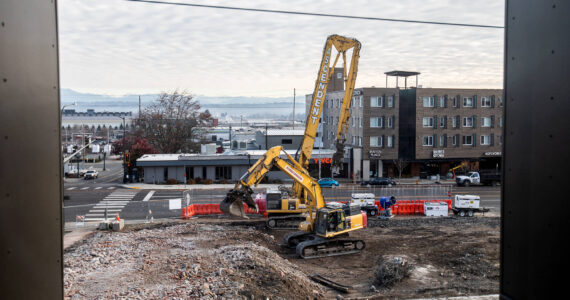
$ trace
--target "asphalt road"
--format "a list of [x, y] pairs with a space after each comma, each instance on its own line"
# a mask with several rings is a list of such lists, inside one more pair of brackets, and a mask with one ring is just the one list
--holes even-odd
[[[64, 200], [64, 217], [66, 222], [72, 222], [76, 220], [76, 216], [84, 216], [88, 219], [95, 220], [103, 217], [106, 209], [108, 217], [114, 217], [118, 211], [122, 218], [133, 220], [143, 220], [147, 218], [180, 218], [181, 209], [173, 209], [170, 205], [175, 204], [179, 199], [184, 207], [186, 202], [182, 200], [182, 190], [135, 190], [122, 188], [118, 183], [122, 178], [122, 173], [112, 182], [106, 181], [116, 175], [111, 175], [103, 180], [76, 180], [72, 182], [66, 182], [64, 186], [64, 195], [70, 196], [68, 200]], [[388, 195], [394, 192], [404, 193], [409, 196], [397, 196], [397, 199], [446, 199], [446, 188], [439, 188], [436, 193], [427, 193], [423, 187], [416, 190], [409, 190], [403, 191], [390, 188], [369, 188], [357, 186], [342, 186], [339, 188], [323, 188], [323, 195], [327, 201], [346, 201], [350, 199], [352, 193], [372, 192], [376, 195]], [[481, 187], [477, 186], [465, 187], [458, 187], [454, 186], [450, 189], [452, 197], [457, 194], [466, 194], [479, 195], [481, 199], [481, 205], [490, 208], [492, 212], [500, 213], [500, 187]], [[218, 203], [222, 201], [227, 191], [226, 189], [215, 189], [211, 190], [190, 190], [191, 203]], [[263, 189], [257, 189], [257, 193]]]

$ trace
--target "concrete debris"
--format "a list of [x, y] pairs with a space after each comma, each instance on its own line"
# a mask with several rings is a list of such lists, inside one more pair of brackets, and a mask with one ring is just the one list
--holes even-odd
[[[278, 298], [289, 299], [307, 299], [322, 298], [323, 288], [309, 279], [297, 266], [282, 258], [275, 252], [254, 242], [263, 234], [249, 229], [211, 225], [199, 227], [195, 224], [184, 224], [150, 230], [148, 229], [119, 232], [97, 232], [89, 239], [66, 250], [65, 257], [64, 287], [66, 299], [118, 298], [133, 299], [163, 298], [172, 299], [202, 298], [209, 299], [233, 299], [237, 298], [252, 299]], [[270, 236], [265, 236], [260, 239], [274, 240]], [[235, 244], [228, 245], [229, 240], [235, 240]], [[228, 238], [231, 233], [232, 239]]]

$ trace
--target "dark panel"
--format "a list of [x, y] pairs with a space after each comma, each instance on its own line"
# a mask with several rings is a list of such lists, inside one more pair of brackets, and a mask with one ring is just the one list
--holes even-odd
[[570, 3], [566, 1], [518, 1], [508, 0], [506, 8], [505, 63], [505, 137], [504, 178], [502, 208], [501, 275], [501, 296], [506, 299], [556, 299], [556, 293], [565, 294], [567, 276], [563, 275], [568, 266], [568, 236], [570, 204], [566, 196], [569, 178], [570, 156], [570, 83], [570, 36], [568, 32], [570, 25]]
[[399, 128], [399, 149], [398, 158], [407, 161], [415, 160], [416, 125], [416, 89], [405, 89], [399, 90]]
[[1, 299], [63, 299], [62, 244], [61, 171], [62, 171], [59, 129], [60, 125], [56, 11], [55, 1], [44, 0], [40, 1], [1, 0], [0, 5], [0, 269]]

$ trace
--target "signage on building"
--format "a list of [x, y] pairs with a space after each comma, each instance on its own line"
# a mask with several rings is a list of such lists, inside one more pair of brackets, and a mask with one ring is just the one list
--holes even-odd
[[369, 157], [374, 158], [380, 158], [382, 153], [382, 151], [380, 150], [369, 150]]
[[444, 150], [433, 150], [433, 158], [443, 158], [444, 156]]
[[498, 151], [496, 152], [484, 152], [484, 156], [501, 156], [502, 154], [502, 152]]
[[353, 92], [353, 96], [363, 95], [362, 94], [362, 90], [354, 90]]

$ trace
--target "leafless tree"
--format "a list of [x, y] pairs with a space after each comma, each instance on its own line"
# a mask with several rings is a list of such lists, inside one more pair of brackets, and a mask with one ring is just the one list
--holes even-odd
[[402, 159], [394, 159], [393, 162], [396, 167], [398, 170], [399, 175], [399, 179], [401, 179], [402, 171], [403, 173], [404, 168], [406, 168], [409, 164], [408, 162]]
[[207, 112], [201, 112], [199, 103], [192, 95], [184, 91], [175, 91], [172, 93], [163, 93], [149, 106], [142, 111], [140, 116], [135, 121], [136, 134], [142, 138], [146, 138], [151, 145], [160, 153], [191, 153], [200, 151], [200, 143], [203, 139], [206, 127], [211, 126], [211, 115]]

